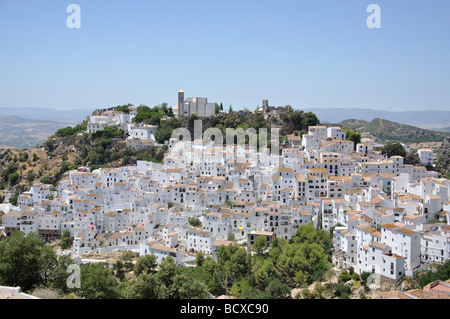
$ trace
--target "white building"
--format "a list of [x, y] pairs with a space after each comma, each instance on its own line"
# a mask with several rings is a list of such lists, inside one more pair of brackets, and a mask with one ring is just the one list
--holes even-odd
[[208, 103], [207, 98], [197, 97], [184, 99], [184, 92], [182, 88], [178, 93], [178, 105], [174, 108], [178, 110], [178, 116], [183, 116], [188, 117], [194, 114], [198, 115], [200, 117], [207, 117], [215, 114], [215, 103]]
[[211, 232], [207, 231], [197, 228], [192, 228], [187, 232], [186, 247], [187, 251], [192, 252], [197, 252], [202, 251], [204, 254], [209, 255], [212, 253], [212, 249], [213, 237]]
[[431, 165], [432, 167], [433, 163], [433, 151], [430, 149], [419, 149], [418, 152], [417, 151], [419, 157], [422, 164], [426, 166]]

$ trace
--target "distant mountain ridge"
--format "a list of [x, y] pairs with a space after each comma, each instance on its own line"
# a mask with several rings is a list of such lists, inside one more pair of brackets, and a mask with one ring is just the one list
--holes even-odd
[[364, 120], [358, 120], [352, 119], [339, 122], [339, 124], [350, 129], [359, 131], [359, 132], [373, 136], [378, 142], [385, 143], [391, 141], [396, 141], [408, 144], [412, 143], [429, 142], [443, 142], [445, 138], [450, 137], [450, 133], [418, 128], [414, 126], [398, 123], [379, 118], [376, 118], [369, 122]]
[[20, 107], [19, 107], [0, 107], [0, 115], [13, 116], [17, 116], [29, 120], [45, 120], [64, 121], [73, 122], [73, 124], [77, 124], [82, 121], [86, 119], [86, 117], [91, 115], [92, 111], [84, 109], [62, 110], [47, 108]]
[[27, 119], [14, 115], [0, 115], [0, 146], [6, 146], [24, 148], [30, 148], [42, 143], [50, 136], [54, 134], [58, 129], [76, 124], [77, 123], [72, 121], [37, 119]]
[[0, 146], [5, 146], [23, 148], [30, 148], [42, 143], [50, 136], [54, 134], [58, 129], [70, 126], [74, 126], [81, 122], [91, 115], [92, 111], [83, 109], [65, 110], [60, 110], [48, 108], [18, 107], [20, 108], [12, 107], [10, 108], [4, 107], [0, 109]]
[[326, 108], [322, 109], [318, 108], [307, 108], [303, 110], [306, 112], [310, 111], [315, 113], [319, 119], [323, 122], [337, 123], [345, 120], [352, 119], [364, 120], [369, 122], [377, 118], [385, 119], [390, 121], [419, 127], [429, 129], [442, 129], [450, 126], [450, 111], [431, 110], [417, 111], [403, 111], [405, 112], [387, 111], [370, 109], [344, 108]]

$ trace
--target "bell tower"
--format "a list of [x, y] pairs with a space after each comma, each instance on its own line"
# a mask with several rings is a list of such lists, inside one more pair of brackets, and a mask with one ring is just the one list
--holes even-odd
[[269, 106], [269, 102], [268, 100], [264, 100], [263, 99], [262, 104], [263, 113], [267, 113], [268, 111]]
[[178, 92], [178, 116], [184, 115], [184, 90], [181, 88]]

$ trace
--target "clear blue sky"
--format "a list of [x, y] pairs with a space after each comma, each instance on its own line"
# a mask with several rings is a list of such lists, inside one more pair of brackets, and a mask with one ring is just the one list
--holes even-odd
[[[177, 103], [177, 92], [182, 85], [187, 97], [202, 96], [235, 109], [247, 107], [253, 109], [265, 98], [274, 106], [290, 104], [296, 108], [353, 107], [393, 110], [450, 109], [450, 0], [384, 0], [279, 0], [275, 1], [257, 0], [224, 1], [210, 0], [154, 0], [148, 1], [58, 0], [46, 1], [0, 0], [0, 107], [45, 107], [63, 109], [92, 109], [128, 103], [154, 105], [165, 102], [172, 106]], [[376, 2], [381, 8], [381, 29], [368, 29], [366, 6]], [[81, 29], [68, 29], [66, 7], [73, 2], [81, 7]]]

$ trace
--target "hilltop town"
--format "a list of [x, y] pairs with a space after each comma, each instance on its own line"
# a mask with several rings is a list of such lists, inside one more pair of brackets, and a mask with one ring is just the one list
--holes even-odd
[[[172, 137], [162, 143], [156, 141], [157, 125], [132, 122], [138, 110], [131, 105], [124, 110], [108, 110], [90, 117], [85, 130], [80, 135], [102, 132], [109, 127], [126, 131], [126, 146], [134, 150], [143, 151], [165, 146], [168, 150], [161, 163], [139, 160], [133, 165], [94, 168], [81, 166], [66, 171], [57, 185], [37, 182], [17, 197], [17, 205], [3, 204], [1, 232], [7, 238], [20, 231], [26, 234], [35, 232], [48, 243], [57, 240], [67, 231], [73, 239], [73, 247], [63, 252], [81, 263], [87, 263], [86, 254], [132, 250], [141, 256], [154, 255], [158, 264], [170, 255], [179, 266], [188, 267], [194, 265], [198, 252], [216, 259], [221, 246], [240, 244], [253, 253], [257, 238], [264, 237], [269, 245], [277, 239], [292, 240], [299, 227], [310, 224], [333, 234], [332, 264], [337, 273], [350, 269], [359, 274], [370, 272], [381, 282], [393, 285], [416, 271], [429, 269], [429, 265], [444, 264], [450, 257], [450, 182], [427, 167], [433, 166], [433, 150], [419, 149], [420, 165], [405, 164], [403, 156], [386, 157], [372, 139], [366, 138], [355, 144], [341, 127], [317, 125], [311, 125], [304, 134], [293, 133], [287, 136], [277, 153], [268, 149], [237, 144], [225, 145], [220, 141], [207, 138], [184, 140]], [[208, 103], [206, 98], [184, 99], [184, 92], [180, 89], [177, 105], [171, 109], [177, 117], [197, 115], [199, 120], [215, 114], [215, 103]], [[265, 99], [261, 110], [254, 111], [267, 117], [282, 117], [289, 113], [288, 107], [271, 107]]]

